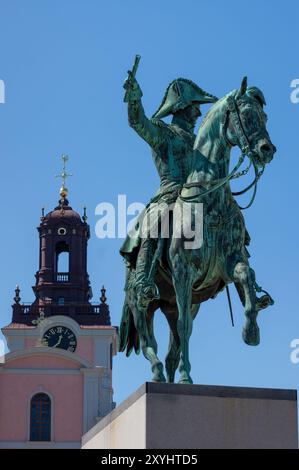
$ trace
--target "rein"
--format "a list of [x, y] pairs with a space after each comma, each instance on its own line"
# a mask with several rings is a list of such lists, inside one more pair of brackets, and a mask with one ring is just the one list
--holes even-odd
[[[236, 179], [247, 174], [252, 164], [254, 165], [255, 177], [252, 183], [251, 183], [243, 190], [236, 192], [232, 192], [232, 196], [238, 196], [244, 194], [254, 186], [254, 189], [252, 197], [248, 205], [244, 207], [239, 206], [240, 211], [248, 208], [253, 204], [257, 190], [257, 184], [264, 171], [265, 165], [259, 172], [252, 150], [251, 152], [249, 141], [243, 128], [238, 111], [235, 100], [233, 96], [228, 96], [227, 101], [228, 109], [231, 114], [234, 128], [238, 138], [242, 152], [236, 165], [230, 173], [217, 184], [203, 192], [199, 196], [203, 197], [221, 188], [232, 179]], [[184, 184], [182, 188], [179, 192], [179, 198], [185, 202], [191, 202], [197, 199], [198, 196], [182, 196], [181, 193], [183, 189], [202, 188], [202, 184], [198, 182]], [[250, 163], [245, 170], [238, 172], [237, 171], [243, 163], [246, 155], [250, 159]]]
[[240, 210], [244, 210], [249, 208], [253, 203], [256, 195], [257, 189], [257, 183], [261, 176], [262, 176], [265, 167], [263, 166], [262, 170], [259, 172], [257, 167], [255, 163], [254, 165], [255, 177], [254, 181], [243, 190], [241, 191], [236, 192], [232, 192], [232, 196], [236, 196], [244, 194], [250, 189], [254, 186], [254, 190], [250, 201], [246, 206], [242, 207], [238, 205]]

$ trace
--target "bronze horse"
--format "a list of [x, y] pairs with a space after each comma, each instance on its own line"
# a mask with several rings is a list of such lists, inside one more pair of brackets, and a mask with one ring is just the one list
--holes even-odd
[[[157, 356], [157, 345], [153, 329], [153, 318], [155, 312], [159, 307], [166, 317], [170, 328], [169, 348], [165, 361], [167, 381], [174, 382], [175, 372], [178, 367], [180, 375], [179, 383], [191, 383], [189, 353], [189, 341], [193, 324], [201, 303], [214, 297], [230, 283], [235, 283], [241, 300], [245, 309], [245, 325], [243, 331], [243, 340], [250, 345], [258, 345], [260, 340], [257, 318], [258, 311], [273, 303], [269, 295], [265, 302], [258, 302], [256, 295], [257, 286], [255, 280], [255, 274], [248, 261], [249, 256], [246, 247], [248, 237], [243, 216], [230, 188], [230, 181], [245, 172], [238, 171], [246, 156], [254, 168], [255, 176], [253, 183], [246, 189], [253, 188], [255, 193], [257, 184], [266, 164], [271, 161], [276, 150], [270, 139], [266, 127], [267, 118], [263, 109], [265, 102], [263, 94], [257, 87], [247, 87], [247, 79], [244, 78], [240, 88], [229, 93], [212, 106], [200, 126], [194, 147], [194, 155], [189, 176], [175, 204], [174, 213], [182, 213], [183, 204], [190, 205], [192, 221], [194, 225], [198, 203], [203, 205], [203, 240], [201, 246], [191, 249], [186, 246], [187, 238], [170, 236], [167, 241], [159, 239], [157, 252], [160, 246], [160, 263], [155, 275], [155, 283], [159, 292], [159, 299], [153, 300], [143, 309], [138, 306], [131, 280], [134, 276], [134, 270], [127, 270], [127, 286], [120, 331], [119, 351], [125, 351], [129, 355], [133, 349], [139, 354], [140, 346], [144, 355], [150, 361], [153, 374], [152, 381], [165, 382], [162, 363]], [[238, 145], [242, 153], [238, 163], [231, 172], [229, 169], [231, 148]], [[181, 234], [185, 233], [183, 229], [184, 218], [172, 219], [172, 235], [175, 225], [181, 224]]]

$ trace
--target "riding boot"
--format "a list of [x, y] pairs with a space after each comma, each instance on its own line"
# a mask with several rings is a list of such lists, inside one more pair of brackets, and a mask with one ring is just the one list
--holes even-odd
[[153, 279], [154, 276], [151, 275], [151, 271], [153, 259], [156, 247], [156, 240], [149, 238], [143, 238], [142, 241], [136, 264], [135, 279], [135, 287], [137, 295], [138, 303], [139, 307], [144, 307], [152, 300], [159, 298], [157, 294], [157, 289]]
[[254, 287], [256, 293], [263, 293], [265, 294], [260, 297], [259, 298], [256, 294], [256, 307], [257, 311], [259, 311], [268, 307], [274, 304], [274, 301], [270, 294], [257, 284], [255, 277], [255, 274], [253, 269], [251, 269], [252, 273], [253, 273]]

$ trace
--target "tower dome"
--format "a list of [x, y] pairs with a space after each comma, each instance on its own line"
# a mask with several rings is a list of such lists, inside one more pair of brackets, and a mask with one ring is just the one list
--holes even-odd
[[69, 224], [74, 224], [78, 223], [78, 224], [82, 223], [82, 219], [79, 213], [74, 210], [69, 204], [69, 201], [65, 198], [61, 198], [57, 206], [45, 216], [43, 222], [49, 225], [56, 224], [62, 222]]

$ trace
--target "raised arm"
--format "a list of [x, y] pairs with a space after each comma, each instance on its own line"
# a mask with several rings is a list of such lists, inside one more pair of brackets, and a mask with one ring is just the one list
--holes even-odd
[[155, 124], [149, 119], [146, 117], [141, 100], [143, 94], [137, 81], [130, 73], [124, 84], [124, 87], [126, 91], [126, 100], [128, 104], [128, 115], [129, 125], [153, 148], [159, 145], [165, 137], [164, 133], [165, 133], [164, 129]]

